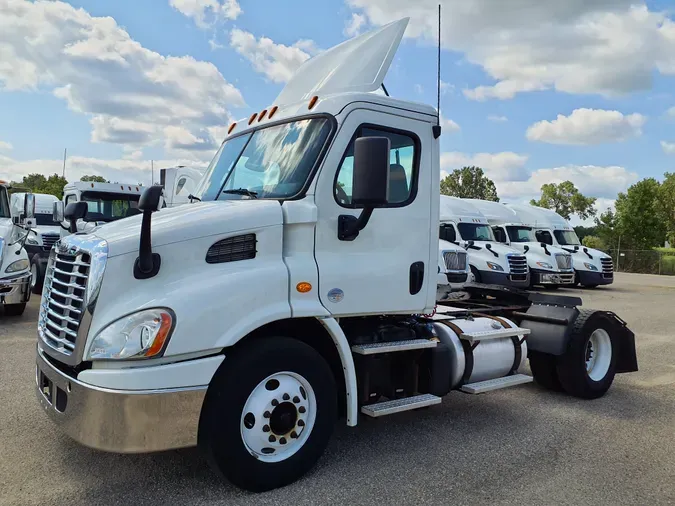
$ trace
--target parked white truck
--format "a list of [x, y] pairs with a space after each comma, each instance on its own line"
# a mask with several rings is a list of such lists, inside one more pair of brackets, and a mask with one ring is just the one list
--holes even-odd
[[34, 206], [34, 201], [32, 195], [24, 200], [25, 206], [20, 216], [12, 217], [8, 192], [9, 183], [0, 179], [0, 303], [4, 308], [5, 316], [18, 316], [22, 314], [30, 297], [31, 276], [29, 260], [26, 251], [23, 246], [32, 225]]
[[572, 226], [563, 218], [554, 211], [535, 206], [508, 204], [515, 212], [521, 221], [533, 227], [537, 241], [562, 249], [572, 255], [572, 259], [575, 275], [574, 283], [590, 288], [613, 283], [614, 274], [612, 257], [601, 251], [583, 246]]
[[189, 196], [195, 191], [204, 173], [203, 169], [181, 166], [169, 168], [160, 169], [160, 183], [164, 190], [163, 195], [166, 207], [173, 207], [191, 202]]
[[467, 250], [470, 267], [469, 280], [475, 283], [495, 284], [504, 286], [525, 287], [530, 286], [530, 276], [527, 259], [522, 253], [515, 249], [500, 243], [495, 238], [486, 216], [469, 200], [441, 195], [440, 200], [440, 221], [439, 236], [440, 240], [460, 245]]
[[404, 19], [348, 41], [307, 61], [284, 88], [274, 105], [232, 126], [194, 195], [202, 201], [156, 212], [161, 203], [161, 186], [147, 188], [138, 204], [144, 215], [100, 226], [93, 234], [73, 234], [59, 241], [49, 262], [38, 325], [36, 392], [43, 409], [62, 430], [84, 445], [115, 452], [144, 452], [199, 445], [217, 471], [243, 489], [262, 491], [285, 485], [304, 475], [323, 453], [339, 415], [354, 427], [362, 416], [377, 417], [437, 404], [451, 389], [476, 394], [533, 380], [521, 372], [528, 357], [537, 382], [581, 398], [596, 398], [608, 391], [616, 373], [637, 370], [634, 335], [613, 312], [579, 310], [580, 298], [525, 293], [514, 288], [473, 286], [473, 300], [434, 313], [438, 264], [440, 164], [438, 115], [434, 108], [377, 94], [408, 22]]
[[539, 285], [549, 288], [557, 288], [561, 286], [569, 286], [573, 284], [575, 275], [572, 263], [572, 255], [562, 249], [537, 240], [532, 226], [524, 224], [513, 209], [501, 203], [476, 199], [467, 199], [487, 218], [497, 241], [507, 245], [523, 254], [527, 260], [530, 274], [530, 286]]
[[457, 245], [443, 240], [439, 240], [439, 259], [437, 281], [437, 292], [436, 301], [447, 300], [451, 293], [462, 290], [468, 280], [470, 269], [466, 250]]
[[[56, 196], [48, 194], [33, 194], [35, 201], [35, 212], [34, 216], [35, 226], [27, 237], [24, 246], [30, 262], [31, 278], [31, 289], [33, 294], [41, 294], [46, 267], [50, 252], [53, 246], [59, 239], [61, 235], [61, 224], [53, 219], [54, 202], [60, 202]], [[22, 217], [24, 211], [25, 197], [27, 193], [19, 192], [11, 194], [10, 203], [13, 217]]]

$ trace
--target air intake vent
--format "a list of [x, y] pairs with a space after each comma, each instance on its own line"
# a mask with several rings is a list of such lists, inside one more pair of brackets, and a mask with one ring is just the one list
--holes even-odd
[[206, 256], [206, 262], [212, 264], [229, 262], [256, 258], [256, 234], [247, 234], [228, 238], [217, 242], [210, 247]]

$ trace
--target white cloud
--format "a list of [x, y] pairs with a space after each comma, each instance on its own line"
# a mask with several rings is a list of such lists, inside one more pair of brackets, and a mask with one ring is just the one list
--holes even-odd
[[66, 102], [71, 110], [91, 116], [92, 140], [99, 142], [150, 144], [163, 141], [163, 127], [177, 124], [196, 131], [210, 126], [229, 123], [231, 108], [245, 105], [240, 91], [228, 82], [212, 63], [196, 60], [190, 56], [165, 56], [143, 47], [110, 17], [93, 17], [84, 10], [59, 1], [31, 2], [20, 0], [0, 0], [0, 90], [47, 91]]
[[582, 194], [588, 196], [612, 199], [620, 192], [624, 191], [632, 184], [638, 180], [638, 174], [629, 171], [623, 167], [619, 166], [569, 165], [561, 167], [540, 169], [532, 172], [526, 181], [495, 181], [499, 195], [502, 200], [509, 200], [513, 201], [540, 197], [541, 186], [547, 183], [560, 183], [567, 180], [572, 181]]
[[555, 120], [551, 121], [542, 120], [532, 125], [527, 129], [526, 136], [529, 140], [555, 144], [592, 145], [604, 143], [625, 141], [630, 138], [640, 136], [642, 132], [642, 127], [646, 121], [646, 117], [637, 113], [625, 115], [618, 111], [581, 108], [575, 110], [568, 116], [559, 114]]
[[5, 150], [9, 151], [9, 150], [13, 149], [13, 148], [12, 144], [8, 142], [0, 141], [0, 150]]
[[529, 172], [524, 168], [529, 156], [510, 152], [488, 153], [478, 153], [471, 155], [465, 153], [455, 152], [450, 152], [446, 153], [442, 153], [440, 163], [442, 171], [446, 173], [453, 170], [466, 166], [477, 166], [485, 170], [486, 175], [495, 181], [521, 181], [527, 179]]
[[183, 14], [194, 19], [195, 23], [201, 28], [206, 28], [223, 19], [235, 20], [243, 12], [237, 0], [169, 0], [171, 6]]
[[455, 132], [460, 130], [460, 126], [453, 120], [448, 118], [445, 118], [441, 113], [440, 122], [441, 126], [443, 130], [449, 133]]
[[675, 118], [675, 106], [672, 106], [667, 110], [666, 115], [670, 117], [671, 118]]
[[267, 37], [262, 37], [258, 39], [251, 33], [235, 28], [230, 32], [230, 45], [241, 55], [250, 61], [256, 71], [263, 74], [272, 81], [278, 83], [283, 83], [289, 80], [297, 68], [318, 51], [313, 41], [305, 40], [298, 41], [291, 46], [276, 43]]
[[490, 121], [493, 122], [507, 122], [508, 120], [509, 119], [505, 116], [495, 115], [490, 115], [486, 118]]
[[[513, 2], [486, 0], [445, 0], [444, 5], [442, 43], [445, 48], [464, 53], [467, 61], [483, 68], [495, 84], [464, 90], [467, 97], [478, 100], [493, 98], [507, 99], [519, 92], [550, 89], [573, 93], [590, 93], [611, 96], [650, 88], [654, 73], [675, 75], [675, 24], [666, 12], [650, 11], [648, 7], [635, 0], [570, 0], [563, 2], [556, 0], [520, 0]], [[405, 36], [423, 39], [433, 45], [437, 36], [437, 0], [347, 0], [349, 5], [366, 15], [370, 24], [379, 25], [410, 15], [412, 21]]]
[[454, 91], [455, 87], [453, 84], [441, 80], [440, 85], [441, 93], [444, 94], [451, 92], [450, 93]]
[[180, 126], [173, 125], [165, 127], [164, 132], [166, 138], [165, 147], [169, 152], [174, 151], [208, 151], [203, 157], [211, 158], [217, 147], [217, 143], [212, 139], [208, 131], [201, 132], [200, 136], [196, 135], [189, 130]]
[[352, 13], [352, 16], [348, 23], [347, 23], [343, 32], [346, 36], [350, 37], [354, 37], [360, 34], [361, 30], [367, 22], [366, 16], [356, 13]]
[[421, 84], [415, 84], [414, 87], [415, 92], [418, 94], [423, 94], [424, 90]]
[[664, 153], [669, 154], [675, 154], [675, 142], [671, 143], [672, 142], [662, 141], [660, 143]]

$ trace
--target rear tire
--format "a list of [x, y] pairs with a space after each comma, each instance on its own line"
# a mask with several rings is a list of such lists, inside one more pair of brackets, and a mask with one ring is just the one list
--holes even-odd
[[607, 315], [601, 311], [580, 310], [580, 314], [575, 322], [570, 337], [566, 352], [557, 359], [557, 372], [559, 380], [563, 388], [568, 394], [585, 399], [593, 399], [603, 396], [611, 386], [616, 372], [617, 353], [619, 345], [612, 334], [613, 324]]
[[26, 303], [21, 303], [19, 304], [5, 304], [4, 306], [5, 316], [9, 316], [12, 317], [17, 316], [21, 316], [24, 312], [26, 307]]
[[529, 350], [528, 355], [530, 368], [534, 378], [539, 385], [547, 389], [555, 391], [563, 391], [563, 388], [558, 377], [557, 368], [557, 361], [555, 356], [533, 350]]
[[39, 255], [35, 254], [31, 260], [31, 271], [32, 275], [31, 284], [31, 290], [33, 294], [41, 294], [43, 286], [45, 273], [46, 269], [45, 262], [43, 262]]
[[222, 476], [238, 487], [255, 492], [262, 492], [287, 485], [297, 480], [312, 468], [325, 450], [333, 430], [337, 415], [337, 392], [334, 377], [328, 364], [318, 352], [302, 342], [284, 337], [257, 338], [229, 354], [210, 384], [201, 414], [198, 440], [212, 467]]

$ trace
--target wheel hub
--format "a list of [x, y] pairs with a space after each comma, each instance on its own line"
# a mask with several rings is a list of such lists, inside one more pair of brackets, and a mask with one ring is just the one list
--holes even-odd
[[272, 412], [270, 418], [270, 424], [271, 432], [277, 435], [285, 435], [295, 428], [298, 417], [298, 413], [296, 407], [290, 402], [284, 402], [276, 407]]
[[599, 328], [592, 333], [587, 342], [585, 352], [585, 365], [588, 376], [594, 381], [601, 381], [606, 375], [610, 367], [612, 356], [612, 345], [610, 337], [606, 330]]

